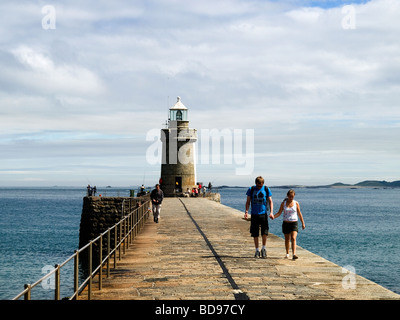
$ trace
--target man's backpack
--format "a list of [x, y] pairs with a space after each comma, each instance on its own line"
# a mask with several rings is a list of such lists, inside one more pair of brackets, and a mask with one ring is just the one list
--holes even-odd
[[[270, 206], [268, 200], [268, 187], [264, 185], [264, 189], [266, 194], [266, 200], [265, 198], [266, 206], [266, 212], [270, 211]], [[256, 186], [252, 186], [251, 189], [250, 194], [251, 200], [251, 204], [253, 200], [253, 194], [255, 187]]]

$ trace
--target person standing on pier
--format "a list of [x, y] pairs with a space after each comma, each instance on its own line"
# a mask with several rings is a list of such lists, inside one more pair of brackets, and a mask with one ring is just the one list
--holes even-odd
[[282, 232], [284, 233], [285, 239], [286, 259], [289, 258], [289, 251], [290, 241], [292, 244], [292, 251], [293, 255], [292, 258], [293, 260], [298, 259], [296, 252], [296, 239], [298, 232], [298, 220], [299, 218], [302, 224], [302, 229], [305, 229], [305, 225], [304, 220], [302, 214], [300, 210], [300, 206], [298, 202], [294, 200], [295, 191], [291, 189], [287, 193], [287, 197], [282, 203], [279, 210], [273, 217], [273, 219], [279, 217], [283, 213], [283, 217]]
[[93, 190], [89, 184], [88, 183], [87, 190], [87, 195], [88, 197], [92, 196], [92, 192]]
[[154, 222], [158, 223], [158, 220], [160, 216], [161, 205], [164, 197], [163, 191], [160, 189], [160, 185], [158, 184], [156, 184], [156, 188], [152, 190], [150, 197], [152, 204], [152, 208], [154, 220]]
[[266, 248], [266, 243], [269, 229], [268, 218], [268, 207], [270, 210], [270, 214], [269, 216], [272, 220], [273, 216], [273, 209], [272, 194], [270, 190], [267, 186], [264, 186], [264, 179], [260, 176], [255, 179], [256, 185], [249, 188], [246, 194], [247, 195], [247, 199], [245, 207], [245, 219], [249, 218], [248, 217], [248, 211], [251, 204], [251, 220], [250, 231], [251, 235], [254, 239], [254, 243], [256, 251], [255, 253], [255, 257], [260, 258], [259, 244], [260, 226], [261, 228], [262, 244], [261, 257], [266, 259], [267, 255]]

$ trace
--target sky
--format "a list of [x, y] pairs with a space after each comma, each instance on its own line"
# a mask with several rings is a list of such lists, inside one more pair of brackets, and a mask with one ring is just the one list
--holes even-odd
[[[248, 186], [261, 174], [269, 185], [321, 185], [339, 182], [351, 184], [366, 180], [400, 180], [400, 0], [340, 1], [195, 0], [79, 1], [18, 1], [4, 0], [0, 5], [0, 186], [107, 186], [155, 185], [160, 177], [159, 142], [157, 135], [168, 118], [168, 109], [174, 105], [178, 96], [187, 108], [190, 124], [198, 132], [196, 173], [198, 181], [215, 185]], [[220, 133], [220, 141], [212, 142], [210, 132]]]

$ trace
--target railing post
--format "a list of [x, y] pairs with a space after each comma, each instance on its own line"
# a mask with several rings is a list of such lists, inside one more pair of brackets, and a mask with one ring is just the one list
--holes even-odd
[[122, 236], [122, 224], [120, 221], [119, 226], [119, 240], [118, 249], [119, 255], [118, 259], [120, 262], [121, 258], [121, 252]]
[[25, 284], [24, 287], [24, 289], [28, 289], [26, 293], [24, 295], [24, 300], [31, 300], [31, 285], [29, 284]]
[[139, 207], [138, 210], [138, 230], [137, 230], [139, 234], [141, 227], [141, 207]]
[[114, 269], [116, 269], [117, 261], [117, 225], [115, 225], [114, 228]]
[[91, 300], [91, 296], [92, 282], [92, 241], [90, 241], [89, 246], [89, 255], [88, 260], [89, 258], [88, 265], [89, 276], [88, 293], [88, 300]]
[[78, 300], [79, 280], [79, 250], [75, 250], [74, 263], [74, 288], [75, 300]]
[[144, 211], [145, 207], [143, 204], [141, 207], [141, 212], [142, 210], [141, 214], [142, 224], [142, 228], [144, 227], [145, 221], [144, 217], [145, 209]]
[[111, 276], [110, 275], [110, 228], [108, 228], [107, 233], [107, 277]]
[[139, 220], [138, 219], [139, 210], [138, 207], [135, 211], [135, 237], [137, 236], [138, 232], [137, 233], [138, 229], [138, 224]]
[[102, 242], [103, 238], [101, 234], [100, 236], [99, 243], [99, 290], [103, 289], [102, 288]]
[[132, 243], [131, 238], [131, 214], [129, 214], [127, 218], [127, 224], [128, 240], [128, 247], [129, 249], [129, 245]]
[[60, 300], [60, 265], [56, 264], [55, 267], [56, 271], [55, 272], [55, 300]]
[[124, 222], [123, 226], [124, 232], [123, 231], [124, 237], [124, 239], [123, 243], [124, 243], [123, 249], [123, 253], [125, 256], [127, 244], [127, 220], [128, 219], [124, 218]]
[[127, 216], [126, 222], [126, 226], [127, 242], [127, 249], [129, 249], [130, 241], [130, 230], [129, 232], [130, 225], [130, 216]]
[[131, 243], [130, 225], [130, 214], [128, 214], [126, 220], [127, 218], [127, 248], [129, 248], [129, 246]]
[[144, 206], [142, 205], [140, 208], [140, 219], [141, 221], [140, 226], [140, 230], [142, 229], [143, 225], [143, 210]]
[[133, 212], [131, 212], [130, 215], [130, 240], [132, 245], [134, 237], [133, 232], [133, 225], [134, 227], [133, 220]]
[[137, 238], [136, 237], [135, 231], [136, 227], [136, 211], [137, 211], [135, 208], [132, 214], [132, 221], [133, 235], [133, 239]]
[[138, 233], [140, 232], [141, 226], [141, 207], [139, 207], [138, 210]]
[[136, 217], [137, 211], [135, 208], [132, 214], [133, 226], [133, 237], [135, 240], [136, 236]]

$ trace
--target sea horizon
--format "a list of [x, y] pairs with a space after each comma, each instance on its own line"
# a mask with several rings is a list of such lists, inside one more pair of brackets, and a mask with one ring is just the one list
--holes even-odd
[[[389, 182], [385, 180], [364, 180], [353, 184], [338, 182], [322, 184], [287, 184], [269, 185], [269, 187], [274, 188], [354, 188], [396, 188], [400, 187], [400, 180], [396, 180]], [[8, 185], [0, 186], [0, 188], [82, 188], [86, 189], [88, 185], [95, 186], [99, 188], [139, 188], [144, 184], [136, 185], [100, 185], [92, 184], [88, 183], [87, 185]], [[212, 188], [245, 188], [250, 186], [244, 185], [213, 185]], [[157, 184], [157, 183], [149, 185], [153, 187]], [[147, 185], [144, 186], [147, 188], [151, 188]], [[203, 184], [207, 188], [208, 184]], [[388, 184], [387, 186], [384, 184]]]

